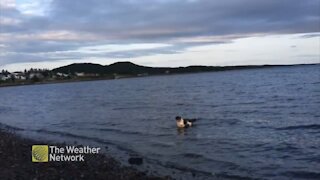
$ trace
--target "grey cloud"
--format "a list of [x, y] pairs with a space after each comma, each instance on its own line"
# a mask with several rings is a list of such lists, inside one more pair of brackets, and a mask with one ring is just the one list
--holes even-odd
[[110, 52], [102, 53], [98, 53], [95, 55], [93, 55], [93, 57], [97, 57], [120, 58], [133, 58], [137, 57], [150, 55], [157, 54], [176, 54], [181, 52], [187, 48], [192, 46], [194, 45], [188, 44], [183, 44], [185, 45], [179, 44], [181, 45], [176, 45], [172, 46], [157, 48], [145, 50], [134, 50], [122, 51]]
[[[312, 32], [319, 31], [318, 23], [319, 19], [319, 0], [302, 1], [296, 0], [265, 1], [247, 0], [240, 1], [236, 0], [232, 0], [220, 2], [208, 0], [202, 0], [190, 2], [180, 0], [166, 1], [132, 1], [116, 0], [103, 1], [99, 0], [74, 2], [61, 0], [54, 0], [51, 15], [57, 20], [59, 25], [69, 29], [99, 33], [107, 33], [115, 36], [129, 38], [143, 38], [147, 39], [152, 38], [158, 39], [163, 38], [200, 35], [221, 35], [233, 33], [252, 33], [279, 32], [283, 33], [306, 32]], [[125, 36], [125, 34], [133, 34], [130, 36]]]
[[[36, 53], [74, 50], [82, 46], [116, 43], [165, 43], [169, 42], [173, 44], [173, 49], [158, 49], [96, 54], [96, 56], [106, 57], [115, 56], [121, 57], [140, 56], [161, 53], [178, 53], [187, 47], [201, 45], [208, 43], [230, 43], [234, 38], [246, 37], [252, 34], [289, 33], [308, 33], [320, 31], [319, 18], [319, 12], [320, 0], [303, 1], [299, 0], [271, 0], [267, 1], [247, 0], [226, 0], [222, 1], [204, 0], [134, 0], [95, 0], [85, 1], [53, 0], [50, 6], [49, 13], [45, 16], [25, 16], [15, 9], [1, 9], [1, 16], [18, 19], [22, 22], [15, 25], [1, 25], [0, 33], [9, 33], [14, 37], [15, 35], [45, 33], [49, 31], [70, 31], [80, 34], [85, 33], [97, 36], [97, 40], [88, 39], [74, 40], [14, 39], [4, 42], [7, 51], [19, 53], [32, 53], [39, 58], [32, 57], [40, 62], [42, 56], [37, 56]], [[182, 43], [176, 40], [180, 38], [192, 38], [201, 36], [227, 36], [219, 41], [215, 40], [195, 43], [191, 41]], [[80, 58], [86, 54], [77, 54], [68, 53], [68, 57]], [[20, 56], [18, 61], [28, 61], [33, 58]], [[13, 57], [5, 57], [0, 63], [12, 61]], [[229, 34], [232, 38], [227, 38]], [[55, 57], [46, 57], [50, 58], [55, 59]]]
[[4, 54], [0, 55], [0, 64], [3, 65], [15, 63], [35, 62], [45, 61], [50, 60], [55, 60], [66, 59], [64, 58], [56, 58], [50, 57], [43, 55], [36, 54], [22, 53], [7, 53], [9, 54]]

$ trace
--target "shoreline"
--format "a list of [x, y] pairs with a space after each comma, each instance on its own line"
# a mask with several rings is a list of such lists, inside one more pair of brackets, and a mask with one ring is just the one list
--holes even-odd
[[[0, 129], [0, 176], [4, 179], [111, 179], [117, 179], [121, 180], [132, 179], [146, 179], [157, 180], [172, 179], [169, 176], [163, 177], [154, 176], [137, 170], [133, 167], [124, 166], [112, 157], [105, 154], [94, 154], [86, 155], [89, 157], [83, 162], [59, 162], [37, 163], [33, 163], [31, 160], [31, 149], [32, 145], [43, 144], [48, 144], [48, 142], [38, 141], [21, 137], [15, 134], [14, 130], [10, 131], [4, 129]], [[54, 145], [61, 146], [66, 146], [64, 143], [54, 143]], [[84, 147], [83, 145], [78, 147]]]
[[[125, 75], [124, 77], [118, 78], [110, 78], [109, 76], [105, 77], [91, 78], [73, 79], [61, 80], [43, 81], [37, 82], [28, 82], [10, 83], [0, 84], [0, 88], [6, 87], [23, 86], [35, 85], [54, 84], [80, 82], [96, 81], [109, 80], [125, 79], [134, 78], [139, 78], [146, 77], [161, 76], [180, 75], [190, 74], [218, 72], [228, 71], [241, 70], [261, 69], [267, 68], [284, 67], [294, 67], [301, 66], [316, 65], [320, 65], [318, 64], [297, 64], [293, 65], [271, 65], [251, 66], [246, 66], [245, 68], [233, 69], [225, 69], [213, 71], [209, 71], [189, 72], [178, 73], [164, 74], [154, 74], [145, 76], [129, 75]], [[242, 67], [240, 66], [234, 66], [237, 67]]]
[[95, 79], [79, 79], [65, 80], [61, 80], [45, 81], [32, 83], [30, 82], [13, 83], [11, 84], [0, 84], [0, 88], [5, 87], [23, 86], [37, 85], [52, 84], [68, 83], [77, 82], [79, 82], [94, 81], [109, 80], [113, 80], [115, 79], [107, 78], [99, 78]]

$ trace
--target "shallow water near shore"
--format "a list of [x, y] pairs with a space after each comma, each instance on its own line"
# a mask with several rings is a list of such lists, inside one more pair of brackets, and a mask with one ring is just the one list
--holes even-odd
[[[30, 137], [62, 141], [71, 139], [93, 144], [107, 145], [124, 154], [137, 154], [143, 156], [147, 164], [153, 165], [169, 172], [177, 170], [187, 176], [175, 174], [175, 177], [186, 177], [204, 179], [218, 178], [235, 179], [248, 178], [285, 179], [306, 178], [320, 179], [320, 173], [320, 69], [320, 65], [284, 67], [179, 75], [160, 76], [126, 79], [26, 86], [0, 88], [0, 124], [20, 129], [22, 134]], [[177, 114], [183, 117], [198, 119], [196, 126], [183, 130], [177, 130], [174, 118]]]

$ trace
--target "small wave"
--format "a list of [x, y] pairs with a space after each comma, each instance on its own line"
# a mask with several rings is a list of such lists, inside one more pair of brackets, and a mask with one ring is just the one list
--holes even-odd
[[312, 82], [314, 83], [309, 83], [312, 84], [320, 84], [320, 82]]
[[[206, 179], [210, 179], [214, 178], [223, 179], [253, 179], [255, 178], [245, 176], [237, 175], [233, 175], [226, 173], [218, 173], [205, 171], [191, 168], [183, 166], [180, 165], [172, 162], [167, 162], [164, 164], [160, 162], [157, 163], [161, 165], [172, 169], [176, 169], [185, 172], [189, 172], [196, 176], [200, 175], [200, 177], [203, 176], [205, 176], [201, 178]], [[233, 166], [239, 167], [236, 164], [235, 166], [232, 162]], [[222, 160], [223, 164], [227, 162], [223, 162]], [[220, 161], [216, 161], [219, 162], [220, 162]]]
[[267, 103], [263, 101], [259, 102], [254, 101], [252, 102], [245, 102], [235, 104], [237, 105], [257, 105], [263, 104]]
[[[270, 105], [268, 106], [263, 106], [259, 107], [262, 109], [266, 109], [270, 110], [269, 109], [271, 110], [278, 109], [276, 110], [281, 109], [288, 109], [299, 108], [302, 106], [296, 105]], [[280, 114], [279, 112], [273, 112], [273, 114], [275, 113]]]
[[58, 135], [62, 136], [75, 138], [82, 139], [90, 140], [101, 143], [105, 143], [105, 141], [101, 140], [101, 139], [89, 137], [85, 136], [77, 135], [65, 132], [53, 131], [42, 129], [38, 130], [35, 131], [39, 133], [44, 133]]
[[[158, 137], [163, 136], [167, 136], [171, 134], [158, 134], [160, 133], [154, 134], [155, 133], [146, 132], [130, 131], [126, 131], [118, 129], [108, 128], [89, 128], [90, 130], [106, 132], [111, 132], [119, 134], [128, 135], [133, 135], [150, 136], [156, 136]], [[84, 128], [85, 130], [88, 128]], [[163, 129], [167, 129], [169, 128], [165, 128]]]
[[258, 110], [244, 110], [246, 111], [241, 111], [238, 113], [243, 114], [253, 114], [261, 112]]
[[196, 123], [196, 126], [210, 126], [227, 125], [235, 125], [243, 122], [239, 119], [234, 118], [218, 119], [204, 119], [203, 117], [203, 121], [200, 121]]
[[0, 124], [0, 129], [8, 130], [11, 131], [9, 130], [16, 131], [24, 131], [25, 129], [12, 126], [1, 123]]
[[206, 157], [205, 155], [194, 153], [182, 153], [174, 156], [178, 159], [183, 159], [187, 158], [200, 160], [202, 162], [210, 162], [217, 165], [219, 164], [219, 166], [230, 169], [241, 169], [241, 167], [237, 164], [233, 162], [221, 160], [215, 159], [216, 158]]
[[179, 170], [183, 172], [191, 172], [193, 174], [199, 174], [210, 177], [214, 176], [214, 173], [204, 171], [200, 170], [193, 169], [188, 167], [182, 166], [175, 163], [169, 162], [164, 163], [164, 164], [159, 161], [158, 160], [158, 164], [160, 164], [165, 167], [167, 167], [173, 169]]
[[172, 145], [171, 144], [157, 143], [152, 143], [152, 146], [160, 147], [161, 148], [165, 148], [172, 147]]
[[[318, 163], [319, 165], [320, 161], [320, 157], [312, 156], [308, 157], [298, 158], [295, 160], [304, 161], [310, 163]], [[317, 147], [313, 148], [316, 150], [319, 148]]]
[[120, 110], [118, 111], [127, 110], [131, 110], [146, 109], [152, 109], [152, 107], [144, 106], [138, 106], [134, 107], [116, 107], [112, 109], [117, 111]]
[[182, 153], [184, 154], [180, 154], [185, 157], [198, 159], [199, 158], [206, 158], [202, 155], [193, 153]]
[[0, 113], [4, 112], [8, 112], [13, 111], [13, 108], [11, 107], [4, 106], [0, 106]]
[[182, 106], [187, 105], [189, 104], [181, 103], [176, 103], [176, 106]]
[[216, 174], [215, 174], [217, 178], [229, 179], [244, 180], [249, 180], [258, 179], [256, 178], [249, 177], [237, 175], [233, 175], [225, 173], [218, 173]]
[[294, 126], [290, 126], [278, 128], [275, 129], [277, 130], [289, 130], [304, 129], [320, 129], [320, 125], [318, 124], [313, 124], [309, 125], [304, 125]]
[[299, 148], [292, 144], [284, 143], [281, 144], [272, 148], [270, 148], [276, 150], [274, 151], [285, 152], [292, 152], [290, 153], [296, 152], [300, 150]]
[[320, 179], [320, 173], [316, 172], [304, 171], [288, 171], [283, 173], [282, 174], [284, 175], [292, 178], [296, 178], [311, 179]]
[[141, 134], [142, 136], [142, 133], [134, 131], [125, 131], [117, 129], [105, 128], [91, 128], [91, 129], [100, 131], [113, 132], [123, 134], [137, 135]]
[[289, 101], [293, 101], [297, 99], [293, 98], [287, 98], [284, 100]]
[[293, 115], [308, 115], [311, 113], [307, 112], [291, 112], [288, 114]]

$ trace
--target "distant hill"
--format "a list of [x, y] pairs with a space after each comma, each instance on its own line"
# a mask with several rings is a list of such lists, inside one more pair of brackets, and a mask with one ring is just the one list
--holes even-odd
[[129, 62], [119, 62], [104, 66], [98, 64], [86, 63], [80, 63], [72, 64], [54, 69], [52, 71], [56, 72], [67, 73], [71, 73], [82, 72], [86, 73], [107, 74], [120, 74], [135, 75], [147, 73], [150, 74], [158, 74], [165, 73], [165, 71], [171, 68], [155, 68], [142, 66]]
[[78, 63], [80, 64], [74, 63], [76, 64], [72, 64], [65, 66], [54, 69], [52, 71], [56, 72], [65, 73], [65, 74], [79, 72], [89, 73], [93, 73], [104, 74], [105, 70], [105, 66], [99, 65], [101, 64], [84, 63]]
[[199, 72], [217, 70], [217, 67], [203, 66], [197, 66], [181, 67], [177, 68], [161, 67], [150, 67], [142, 66], [135, 64], [131, 62], [117, 62], [112, 64], [104, 66], [103, 66], [99, 64], [85, 63], [78, 63], [72, 64], [54, 69], [52, 71], [56, 72], [67, 73], [71, 73], [82, 72], [86, 73], [107, 74], [124, 74], [133, 75], [144, 74], [146, 73], [151, 75], [153, 74], [176, 73]]
[[[55, 72], [67, 73], [65, 74], [71, 73], [73, 74], [77, 72], [91, 73], [103, 75], [118, 74], [132, 75], [147, 74], [152, 75], [170, 73], [176, 74], [177, 73], [188, 73], [197, 72], [220, 71], [226, 70], [247, 69], [257, 68], [274, 67], [280, 65], [269, 65], [237, 66], [227, 66], [223, 67], [215, 66], [198, 66], [178, 67], [174, 68], [164, 67], [151, 67], [141, 66], [128, 61], [126, 62], [118, 62], [108, 65], [104, 66], [99, 64], [87, 63], [80, 63], [72, 64], [51, 70]], [[291, 64], [286, 66], [292, 66]]]
[[162, 68], [156, 68], [148, 67], [137, 65], [133, 63], [129, 62], [116, 62], [116, 63], [106, 66], [105, 67], [105, 73], [107, 74], [111, 74], [115, 73], [120, 74], [129, 74], [133, 75], [147, 73], [153, 74], [156, 73], [164, 73], [164, 69], [162, 72], [158, 71]]

